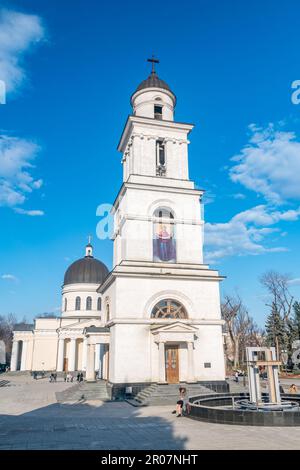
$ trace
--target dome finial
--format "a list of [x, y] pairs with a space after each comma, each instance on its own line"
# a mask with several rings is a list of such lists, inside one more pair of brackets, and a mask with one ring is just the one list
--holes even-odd
[[152, 69], [151, 74], [155, 75], [156, 74], [155, 67], [156, 62], [158, 65], [159, 61], [159, 60], [155, 58], [155, 57], [153, 54], [151, 59], [148, 58], [147, 61], [151, 63], [152, 63]]
[[92, 238], [90, 234], [88, 237], [88, 244], [86, 246], [86, 255], [84, 256], [89, 257], [93, 257], [93, 246], [91, 244], [91, 240]]

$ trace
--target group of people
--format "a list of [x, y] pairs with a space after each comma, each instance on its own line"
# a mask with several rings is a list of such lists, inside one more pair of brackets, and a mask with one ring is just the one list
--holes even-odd
[[77, 382], [82, 382], [83, 380], [83, 373], [81, 372], [77, 374]]
[[[72, 382], [74, 381], [74, 377], [72, 373], [70, 372], [66, 373], [65, 371], [64, 377], [64, 381], [67, 382]], [[77, 382], [82, 382], [83, 380], [83, 374], [82, 372], [78, 372], [77, 377]]]

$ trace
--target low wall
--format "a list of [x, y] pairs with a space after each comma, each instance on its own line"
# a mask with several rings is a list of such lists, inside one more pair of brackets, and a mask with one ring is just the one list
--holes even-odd
[[[231, 406], [233, 397], [236, 400], [249, 398], [249, 393], [227, 393], [225, 394], [220, 394], [216, 396], [215, 394], [189, 397], [190, 412], [187, 416], [194, 419], [206, 422], [236, 425], [269, 426], [300, 426], [300, 407], [296, 410], [278, 411], [256, 411], [233, 409], [220, 409], [221, 406]], [[294, 401], [300, 404], [300, 395], [295, 395], [283, 394], [282, 399], [286, 401]], [[268, 394], [262, 394], [265, 396]]]

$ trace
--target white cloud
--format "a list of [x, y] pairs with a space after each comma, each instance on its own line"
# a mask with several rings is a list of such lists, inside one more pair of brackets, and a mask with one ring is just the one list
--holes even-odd
[[216, 198], [216, 194], [214, 193], [210, 190], [206, 190], [204, 193], [202, 200], [203, 204], [205, 205], [210, 204], [214, 202]]
[[15, 212], [21, 214], [31, 216], [43, 216], [44, 214], [44, 212], [40, 210], [25, 210], [21, 208], [15, 208]]
[[300, 142], [296, 141], [294, 132], [288, 132], [276, 131], [273, 124], [269, 124], [266, 129], [258, 128], [253, 124], [248, 127], [252, 134], [248, 143], [241, 151], [240, 154], [232, 158], [234, 165], [229, 172], [230, 177], [233, 182], [237, 182], [249, 189], [264, 196], [267, 201], [273, 204], [280, 204], [286, 201], [300, 198]]
[[234, 193], [236, 194], [232, 194], [232, 196], [234, 199], [238, 199], [241, 200], [246, 199], [246, 196], [244, 194], [240, 193]]
[[259, 205], [247, 210], [242, 212], [234, 216], [232, 220], [239, 221], [245, 223], [252, 223], [258, 226], [266, 226], [273, 225], [281, 221], [295, 221], [299, 219], [300, 215], [300, 207], [295, 210], [288, 210], [280, 212], [280, 211], [272, 209], [266, 205]]
[[[36, 189], [40, 189], [43, 183], [41, 179], [34, 179], [33, 175], [34, 167], [33, 163], [36, 158], [40, 148], [37, 144], [31, 141], [6, 135], [0, 135], [0, 206], [5, 206], [15, 208], [21, 205], [26, 201], [27, 195]], [[37, 212], [35, 211], [28, 211], [18, 209], [19, 213]], [[30, 215], [43, 215], [41, 214], [31, 214]]]
[[1, 279], [5, 280], [9, 280], [16, 281], [18, 280], [17, 277], [11, 274], [2, 274], [1, 277]]
[[271, 235], [276, 233], [281, 234], [279, 227], [270, 227], [281, 221], [296, 221], [300, 216], [300, 208], [296, 210], [279, 211], [272, 209], [266, 205], [260, 205], [236, 214], [229, 222], [223, 223], [206, 223], [205, 228], [205, 260], [210, 263], [214, 263], [225, 257], [234, 256], [258, 255], [270, 252], [278, 252], [287, 251], [287, 248], [279, 246], [275, 247], [265, 245], [266, 239]]
[[16, 90], [26, 77], [22, 62], [24, 53], [29, 51], [45, 37], [45, 31], [40, 17], [36, 15], [32, 15], [5, 9], [0, 9], [0, 79], [5, 82], [7, 92], [12, 92]]
[[289, 284], [292, 285], [300, 285], [300, 278], [297, 278], [289, 280]]

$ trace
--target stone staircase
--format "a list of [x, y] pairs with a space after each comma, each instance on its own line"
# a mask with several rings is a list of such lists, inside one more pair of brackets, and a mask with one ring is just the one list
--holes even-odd
[[187, 389], [187, 397], [197, 395], [211, 394], [216, 393], [212, 390], [200, 384], [190, 384], [182, 383], [180, 384], [152, 384], [141, 391], [137, 394], [134, 398], [125, 400], [129, 403], [134, 406], [165, 405], [174, 405], [174, 409], [179, 398], [179, 387], [182, 386]]
[[86, 382], [76, 383], [72, 386], [61, 392], [57, 392], [56, 395], [57, 402], [81, 401], [90, 400], [109, 401], [109, 397], [107, 393], [106, 382], [103, 380], [99, 380], [96, 382]]
[[17, 377], [23, 376], [28, 377], [30, 377], [32, 375], [30, 371], [8, 371], [1, 374], [1, 378], [3, 377], [7, 378], [16, 376]]

